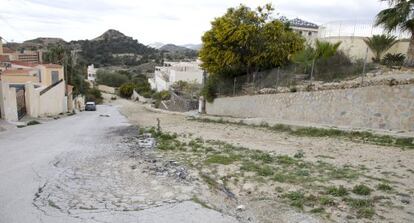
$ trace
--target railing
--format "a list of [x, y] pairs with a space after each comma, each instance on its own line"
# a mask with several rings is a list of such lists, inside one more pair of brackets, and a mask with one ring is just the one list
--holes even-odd
[[44, 89], [40, 92], [40, 95], [42, 95], [56, 86], [63, 82], [63, 79], [61, 79], [61, 80], [51, 85]]

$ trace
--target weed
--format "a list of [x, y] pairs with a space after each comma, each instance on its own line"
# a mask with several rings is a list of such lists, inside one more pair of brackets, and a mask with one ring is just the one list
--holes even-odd
[[375, 214], [375, 210], [372, 208], [362, 208], [357, 211], [357, 217], [360, 218], [368, 218], [368, 219], [372, 218]]
[[298, 208], [303, 209], [303, 208], [305, 201], [305, 195], [301, 192], [291, 192], [287, 194], [286, 193], [284, 197], [288, 198], [290, 201], [290, 205]]
[[208, 176], [204, 174], [202, 174], [201, 177], [207, 184], [210, 188], [216, 189], [218, 188], [218, 184], [215, 180]]
[[358, 185], [354, 186], [354, 187], [352, 191], [354, 193], [360, 195], [370, 195], [372, 191], [372, 189], [365, 185], [362, 184]]
[[327, 192], [327, 194], [337, 197], [343, 197], [349, 194], [348, 193], [348, 192], [346, 188], [341, 185], [342, 186], [337, 187], [333, 186], [332, 187], [328, 187]]
[[48, 204], [49, 206], [59, 210], [62, 209], [51, 200], [48, 200]]
[[377, 185], [377, 189], [383, 191], [391, 191], [393, 189], [389, 184], [383, 183], [381, 183]]
[[357, 209], [373, 207], [373, 201], [370, 199], [358, 199], [348, 198], [346, 200], [349, 206], [351, 206], [353, 208]]
[[259, 165], [253, 162], [249, 161], [245, 161], [244, 163], [243, 161], [241, 168], [240, 166], [240, 170], [246, 171], [253, 172], [257, 173], [259, 176], [270, 176], [274, 174], [274, 169], [271, 167], [267, 165]]
[[269, 166], [265, 165], [265, 166], [258, 168], [257, 171], [256, 171], [259, 176], [270, 176], [274, 174], [274, 170]]
[[273, 158], [270, 154], [265, 153], [257, 151], [252, 155], [251, 154], [251, 158], [257, 161], [261, 161], [265, 163], [269, 163], [273, 162], [274, 159]]
[[325, 211], [325, 209], [321, 207], [317, 208], [315, 208], [309, 211], [312, 213], [316, 213], [314, 214], [319, 213], [324, 213]]
[[297, 162], [297, 160], [286, 155], [282, 155], [284, 156], [277, 156], [276, 159], [277, 157], [277, 162], [281, 164], [289, 165], [296, 164]]
[[198, 197], [194, 196], [193, 195], [192, 200], [193, 202], [199, 204], [203, 207], [208, 209], [212, 209], [207, 203], [199, 199]]
[[324, 206], [335, 206], [336, 204], [333, 198], [326, 196], [321, 196], [319, 199], [320, 204]]
[[240, 160], [240, 156], [236, 155], [231, 155], [227, 156], [223, 155], [210, 155], [205, 162], [208, 164], [216, 164], [229, 165], [236, 161]]
[[297, 151], [294, 155], [294, 158], [299, 159], [303, 158], [305, 154], [303, 150], [301, 150]]

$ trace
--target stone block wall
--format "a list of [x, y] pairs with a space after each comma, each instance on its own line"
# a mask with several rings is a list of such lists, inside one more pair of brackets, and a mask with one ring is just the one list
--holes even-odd
[[270, 119], [276, 121], [288, 121], [309, 123], [356, 128], [362, 128], [405, 131], [414, 131], [414, 84], [389, 86], [383, 85], [349, 89], [330, 90], [311, 92], [283, 93], [279, 94], [218, 98], [212, 103], [208, 103], [206, 107], [207, 114], [212, 115], [230, 116], [241, 118], [259, 118]]

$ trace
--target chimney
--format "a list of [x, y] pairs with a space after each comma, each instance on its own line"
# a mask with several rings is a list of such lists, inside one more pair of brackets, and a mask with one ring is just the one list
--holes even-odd
[[2, 37], [0, 37], [0, 55], [3, 55], [3, 48]]

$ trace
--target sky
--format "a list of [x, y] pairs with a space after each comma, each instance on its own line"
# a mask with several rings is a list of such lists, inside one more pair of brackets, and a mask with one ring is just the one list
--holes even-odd
[[0, 0], [0, 36], [6, 40], [19, 42], [40, 37], [59, 37], [67, 41], [85, 39], [93, 39], [109, 29], [116, 29], [146, 45], [156, 42], [180, 44], [196, 44], [201, 43], [201, 37], [205, 31], [209, 30], [211, 26], [210, 22], [215, 18], [224, 14], [229, 7], [235, 7], [242, 3], [253, 8], [268, 3], [272, 3], [275, 9], [275, 17], [284, 15], [292, 19], [297, 17], [320, 25], [327, 24], [338, 24], [338, 21], [345, 21], [353, 23], [365, 23], [374, 19], [376, 14], [388, 5], [377, 0], [251, 0], [241, 1], [237, 0], [128, 0]]

